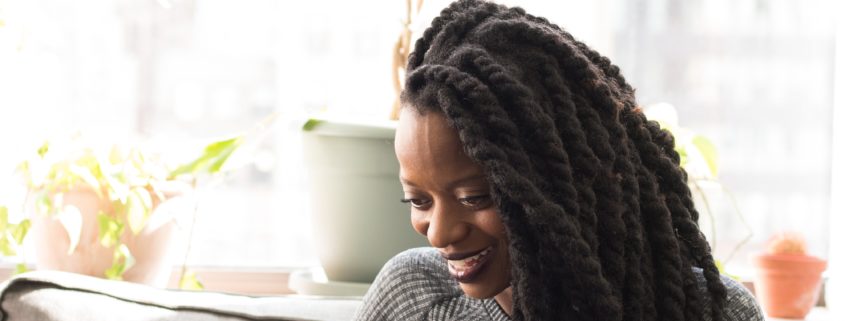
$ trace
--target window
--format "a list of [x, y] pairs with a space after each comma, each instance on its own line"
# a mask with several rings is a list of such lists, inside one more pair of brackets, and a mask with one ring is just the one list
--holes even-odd
[[[321, 110], [385, 118], [394, 97], [390, 80], [391, 51], [404, 11], [402, 1], [382, 1], [368, 5], [353, 1], [309, 1], [287, 2], [268, 0], [220, 1], [176, 0], [140, 1], [104, 1], [8, 0], [0, 4], [0, 138], [3, 148], [0, 202], [16, 198], [20, 193], [6, 178], [18, 158], [45, 138], [78, 129], [115, 137], [141, 137], [177, 153], [200, 142], [246, 130], [271, 112], [282, 112], [281, 120], [255, 153], [255, 161], [231, 174], [225, 183], [203, 194], [189, 261], [191, 265], [250, 267], [303, 266], [316, 264], [311, 239], [296, 122], [303, 113]], [[786, 228], [805, 231], [812, 253], [827, 255], [832, 167], [835, 43], [833, 1], [703, 1], [508, 1], [501, 2], [521, 6], [558, 24], [613, 60], [636, 89], [642, 106], [666, 101], [678, 109], [681, 125], [712, 138], [721, 154], [721, 183], [730, 189], [755, 234], [729, 264], [740, 271], [771, 233]], [[724, 194], [716, 190], [711, 197], [718, 232], [716, 258], [724, 258], [746, 234]], [[450, 1], [429, 0], [417, 24], [418, 31]]]
[[[806, 236], [811, 254], [827, 256], [830, 195], [833, 97], [835, 29], [832, 1], [650, 1], [634, 4], [618, 0], [614, 6], [611, 58], [620, 65], [627, 78], [638, 90], [640, 103], [646, 106], [657, 102], [669, 102], [677, 107], [681, 126], [690, 128], [713, 139], [721, 156], [720, 182], [735, 196], [739, 209], [753, 230], [753, 236], [748, 244], [742, 247], [728, 264], [737, 273], [744, 274], [750, 254], [761, 251], [768, 236], [783, 230], [800, 231]], [[719, 189], [705, 190], [712, 206], [717, 234], [715, 257], [724, 261], [748, 233], [730, 203], [729, 196]], [[704, 222], [706, 215], [699, 201], [698, 206]]]
[[[679, 113], [679, 125], [710, 138], [716, 146], [720, 159], [719, 183], [729, 191], [712, 184], [705, 186], [704, 193], [712, 209], [713, 220], [708, 219], [700, 194], [696, 193], [702, 229], [711, 241], [716, 230], [714, 257], [723, 261], [729, 258], [728, 272], [750, 278], [750, 255], [762, 250], [770, 234], [786, 230], [803, 232], [812, 255], [828, 256], [831, 203], [836, 200], [831, 193], [831, 177], [834, 166], [832, 162], [833, 132], [834, 92], [834, 66], [843, 63], [835, 58], [836, 32], [834, 1], [751, 1], [707, 0], [681, 1], [661, 0], [639, 1], [606, 0], [585, 2], [573, 1], [554, 2], [546, 1], [511, 0], [499, 2], [522, 6], [529, 12], [548, 18], [613, 61], [636, 90], [639, 103], [645, 107], [664, 102], [673, 105]], [[731, 197], [753, 232], [750, 242], [736, 249], [749, 233], [733, 206]]]
[[[403, 2], [389, 1], [360, 10], [358, 3], [345, 1], [317, 1], [283, 2], [268, 0], [254, 0], [231, 2], [186, 0], [82, 2], [11, 0], [2, 3], [0, 34], [0, 131], [4, 147], [2, 176], [8, 178], [17, 162], [47, 138], [80, 130], [102, 136], [144, 139], [176, 155], [219, 137], [243, 132], [274, 111], [282, 113], [272, 133], [263, 139], [252, 163], [232, 173], [222, 185], [202, 193], [189, 261], [191, 265], [268, 267], [316, 265], [312, 247], [307, 199], [304, 195], [297, 122], [303, 112], [325, 110], [387, 118], [394, 98], [390, 72], [392, 47], [401, 25]], [[20, 187], [4, 179], [2, 202], [22, 200]]]

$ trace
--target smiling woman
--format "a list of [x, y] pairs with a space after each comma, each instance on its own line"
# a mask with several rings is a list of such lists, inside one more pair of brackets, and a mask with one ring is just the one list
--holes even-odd
[[406, 197], [403, 201], [411, 204], [411, 222], [417, 232], [426, 236], [430, 244], [439, 250], [442, 257], [447, 260], [449, 274], [459, 282], [462, 290], [469, 296], [475, 298], [487, 298], [495, 296], [500, 305], [506, 309], [510, 308], [510, 297], [501, 293], [508, 287], [509, 272], [508, 243], [505, 228], [497, 214], [497, 210], [492, 201], [488, 184], [482, 168], [465, 154], [456, 131], [449, 127], [447, 119], [440, 113], [419, 114], [415, 109], [403, 108], [396, 136], [396, 152], [401, 166], [400, 175]]
[[[367, 2], [335, 0], [289, 1], [263, 0], [219, 1], [182, 0], [124, 1], [0, 0], [0, 183], [0, 203], [24, 198], [25, 193], [9, 175], [23, 155], [46, 139], [82, 128], [108, 140], [127, 137], [150, 139], [161, 152], [192, 152], [182, 148], [247, 128], [275, 110], [286, 116], [322, 110], [382, 119], [395, 98], [388, 67], [401, 20], [405, 19], [404, 1]], [[830, 139], [833, 128], [844, 128], [842, 117], [833, 118], [833, 96], [845, 91], [834, 87], [833, 66], [840, 66], [844, 32], [833, 33], [840, 0], [758, 1], [496, 0], [528, 9], [561, 23], [581, 41], [610, 58], [635, 86], [639, 105], [646, 106], [665, 101], [677, 107], [681, 125], [712, 139], [721, 155], [720, 180], [733, 191], [740, 209], [754, 230], [755, 237], [727, 263], [726, 258], [747, 233], [736, 217], [727, 195], [708, 195], [718, 226], [719, 241], [712, 250], [713, 256], [725, 264], [727, 272], [748, 280], [750, 254], [760, 250], [767, 235], [787, 227], [805, 232], [810, 250], [825, 257], [837, 234], [826, 231], [842, 211], [841, 189], [830, 188], [831, 169], [845, 162], [830, 159], [831, 146], [842, 149], [842, 139]], [[279, 131], [260, 145], [254, 161], [202, 196], [189, 266], [243, 270], [310, 267], [318, 264], [309, 215], [307, 180], [303, 173], [299, 131]], [[416, 25], [410, 26], [414, 36], [422, 36], [425, 26], [450, 0], [426, 0]]]
[[365, 299], [356, 320], [464, 319], [492, 320], [762, 320], [762, 315], [751, 294], [738, 283], [719, 275], [707, 242], [695, 222], [698, 218], [671, 134], [645, 118], [635, 99], [633, 90], [610, 61], [543, 18], [530, 15], [520, 8], [511, 8], [479, 0], [459, 0], [443, 10], [417, 42], [409, 62], [395, 144], [405, 199], [411, 206], [411, 223], [417, 232], [426, 236], [433, 249], [416, 249], [398, 255], [383, 268]]

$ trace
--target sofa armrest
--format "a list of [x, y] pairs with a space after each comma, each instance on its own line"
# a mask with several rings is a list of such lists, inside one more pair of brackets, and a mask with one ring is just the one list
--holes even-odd
[[288, 296], [255, 297], [214, 292], [202, 292], [160, 289], [133, 283], [107, 280], [70, 273], [51, 271], [35, 271], [16, 276], [0, 285], [0, 315], [4, 321], [45, 320], [245, 320], [349, 320], [360, 303], [360, 298]]

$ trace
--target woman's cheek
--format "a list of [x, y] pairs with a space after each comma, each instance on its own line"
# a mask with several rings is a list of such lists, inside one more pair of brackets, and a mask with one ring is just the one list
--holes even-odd
[[427, 223], [424, 218], [424, 214], [412, 209], [411, 212], [411, 224], [414, 230], [421, 235], [426, 236], [427, 228]]

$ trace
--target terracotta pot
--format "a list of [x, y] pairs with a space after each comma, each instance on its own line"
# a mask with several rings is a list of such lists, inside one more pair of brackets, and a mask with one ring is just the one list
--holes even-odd
[[[88, 185], [73, 188], [63, 194], [63, 204], [78, 207], [82, 218], [82, 225], [80, 239], [73, 253], [69, 254], [70, 238], [67, 231], [56, 217], [38, 214], [32, 215], [31, 239], [35, 254], [36, 268], [40, 270], [57, 270], [99, 277], [104, 277], [104, 273], [112, 264], [114, 249], [101, 246], [99, 238], [99, 225], [97, 214], [101, 211], [108, 213], [113, 210], [110, 202], [106, 199], [101, 199]], [[135, 236], [127, 226], [120, 240], [126, 244], [135, 260], [135, 264], [124, 273], [123, 280], [160, 287], [166, 287], [172, 268], [173, 249], [177, 247], [172, 244], [177, 228], [174, 211], [178, 211], [177, 207], [159, 206], [160, 201], [154, 201], [153, 210], [147, 224], [142, 231]], [[160, 189], [168, 200], [184, 194], [191, 189], [186, 186], [168, 185]]]
[[756, 295], [768, 317], [795, 319], [803, 319], [818, 301], [821, 283], [821, 274], [826, 269], [827, 261], [810, 256], [787, 254], [765, 254], [753, 258], [753, 262], [756, 268], [756, 277], [754, 285]]

